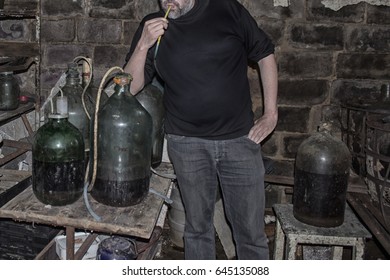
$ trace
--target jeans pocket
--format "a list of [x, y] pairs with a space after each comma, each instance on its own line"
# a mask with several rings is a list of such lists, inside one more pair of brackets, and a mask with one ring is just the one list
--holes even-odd
[[255, 143], [255, 142], [250, 139], [249, 139], [248, 135], [243, 136], [240, 138], [244, 139], [244, 141], [251, 144], [251, 145], [255, 145], [256, 147], [260, 147], [260, 144]]
[[186, 136], [177, 135], [171, 134], [166, 134], [166, 138], [173, 141], [180, 141], [186, 139]]

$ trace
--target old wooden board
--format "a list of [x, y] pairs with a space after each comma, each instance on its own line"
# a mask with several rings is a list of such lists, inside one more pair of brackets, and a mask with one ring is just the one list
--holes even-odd
[[31, 171], [4, 169], [0, 168], [0, 189], [5, 188], [5, 189], [16, 184], [17, 183], [31, 176]]
[[390, 255], [390, 232], [386, 228], [386, 224], [381, 212], [377, 205], [375, 205], [371, 198], [368, 194], [354, 193], [347, 193], [347, 199], [352, 208], [356, 211], [358, 215], [371, 232], [376, 238], [382, 246], [385, 251]]
[[28, 187], [31, 183], [31, 171], [24, 171], [5, 169], [0, 169], [0, 207], [7, 203], [7, 202], [13, 198]]
[[25, 114], [34, 110], [35, 106], [35, 104], [31, 103], [27, 103], [23, 104], [20, 104], [18, 108], [14, 110], [10, 111], [0, 111], [0, 125], [2, 125], [10, 121], [19, 117], [24, 114]]
[[[21, 221], [39, 223], [56, 226], [71, 227], [105, 233], [122, 234], [149, 239], [153, 231], [164, 200], [154, 194], [149, 193], [145, 200], [137, 205], [123, 208], [106, 206], [97, 202], [88, 194], [88, 197], [91, 207], [96, 214], [101, 217], [101, 221], [95, 220], [88, 211], [84, 202], [83, 198], [68, 206], [55, 207], [44, 204], [37, 200], [32, 190], [32, 185], [0, 208], [0, 217], [13, 219], [17, 221]], [[156, 175], [152, 175], [150, 183], [150, 187], [162, 194], [166, 194], [169, 188], [171, 180]]]
[[12, 15], [16, 17], [21, 16], [33, 16], [37, 14], [38, 12], [38, 0], [4, 0], [4, 5], [3, 9], [0, 10], [0, 14], [1, 16], [6, 15]]

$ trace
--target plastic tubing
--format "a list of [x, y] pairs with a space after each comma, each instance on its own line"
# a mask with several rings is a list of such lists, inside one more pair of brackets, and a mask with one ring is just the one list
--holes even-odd
[[[91, 80], [90, 78], [88, 82], [83, 89], [82, 96], [82, 104], [85, 112], [89, 120], [91, 117], [86, 107], [85, 100], [85, 94], [90, 84]], [[87, 62], [90, 68], [91, 74], [91, 78], [92, 76], [93, 71], [93, 67], [92, 65], [86, 57], [82, 56], [78, 56], [74, 58], [73, 62], [79, 63], [78, 62], [81, 60], [83, 60]]]
[[[160, 35], [157, 40], [156, 47], [154, 55], [154, 58], [156, 58], [160, 43], [162, 36]], [[165, 20], [168, 17], [171, 7], [172, 6], [168, 6], [168, 8], [164, 16]]]
[[88, 191], [91, 191], [95, 182], [96, 178], [97, 168], [97, 149], [98, 127], [98, 115], [99, 111], [101, 94], [103, 90], [104, 85], [106, 82], [107, 78], [114, 70], [118, 70], [124, 72], [123, 68], [117, 67], [112, 67], [107, 71], [103, 77], [98, 90], [96, 103], [94, 119], [93, 136], [93, 147], [94, 151], [93, 156], [93, 170], [92, 177], [90, 183], [88, 183], [88, 178], [91, 158], [87, 165], [84, 182], [83, 196], [86, 207], [88, 211], [95, 220], [101, 221], [101, 217], [95, 213], [90, 204], [88, 198]]
[[[97, 149], [98, 127], [98, 115], [100, 104], [101, 94], [103, 90], [104, 85], [106, 82], [107, 78], [110, 74], [116, 70], [118, 70], [122, 72], [124, 72], [125, 71], [121, 68], [117, 66], [111, 68], [107, 71], [103, 77], [98, 90], [96, 103], [94, 119], [93, 136], [93, 147], [94, 151], [93, 156], [93, 171], [90, 185], [89, 186], [89, 190], [90, 192], [96, 180], [97, 164]], [[88, 175], [87, 173], [86, 176]]]

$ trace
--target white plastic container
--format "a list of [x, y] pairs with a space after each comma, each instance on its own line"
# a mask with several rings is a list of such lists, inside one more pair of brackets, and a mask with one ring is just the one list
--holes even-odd
[[[56, 247], [56, 252], [57, 254], [61, 260], [66, 260], [66, 235], [63, 235], [55, 237]], [[92, 260], [96, 259], [96, 254], [100, 241], [98, 236], [91, 245], [87, 252], [85, 254], [83, 258], [83, 260]], [[76, 253], [86, 239], [90, 234], [88, 233], [80, 232], [76, 232], [75, 235], [75, 245], [74, 243], [75, 253]]]

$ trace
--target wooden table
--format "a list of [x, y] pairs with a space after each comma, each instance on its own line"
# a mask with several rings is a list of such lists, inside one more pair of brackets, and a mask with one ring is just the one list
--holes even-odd
[[[154, 194], [149, 193], [145, 200], [137, 205], [129, 207], [110, 207], [97, 202], [88, 194], [89, 203], [96, 214], [101, 217], [101, 221], [95, 220], [88, 211], [84, 202], [83, 198], [68, 206], [52, 206], [41, 203], [35, 196], [31, 185], [0, 208], [0, 218], [9, 218], [20, 221], [56, 226], [65, 227], [67, 235], [67, 259], [75, 259], [74, 246], [74, 237], [75, 229], [82, 229], [104, 233], [124, 235], [147, 239], [151, 238], [154, 229], [162, 207], [164, 200]], [[162, 194], [166, 195], [171, 186], [171, 180], [152, 174], [150, 182], [150, 187]], [[90, 240], [84, 241], [91, 244], [96, 235], [92, 234]], [[81, 247], [78, 251], [82, 252]]]

